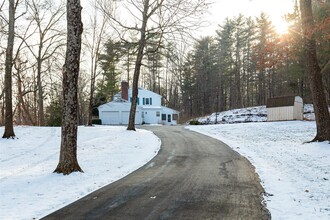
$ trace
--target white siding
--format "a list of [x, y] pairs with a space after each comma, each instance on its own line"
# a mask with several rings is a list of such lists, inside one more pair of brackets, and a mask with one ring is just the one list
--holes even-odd
[[297, 120], [303, 120], [303, 99], [300, 97], [296, 96], [295, 99], [294, 114], [294, 119]]
[[302, 104], [296, 104], [296, 106], [279, 107], [273, 108], [267, 108], [267, 115], [268, 121], [276, 121], [295, 120], [303, 120], [303, 111]]
[[[129, 119], [129, 111], [122, 111], [121, 114], [121, 123], [124, 125], [128, 125]], [[135, 124], [140, 124], [142, 123], [141, 118], [141, 112], [137, 111], [136, 110], [135, 117]]]
[[[138, 95], [139, 101], [139, 105], [142, 106], [161, 106], [161, 98], [163, 97], [158, 94], [148, 90], [139, 88]], [[152, 104], [147, 105], [143, 105], [143, 98], [144, 98], [152, 99]], [[128, 92], [129, 96], [129, 102], [131, 99], [132, 95], [132, 91], [130, 88]]]
[[[121, 114], [121, 118], [122, 124], [126, 125], [127, 123], [128, 125], [129, 119], [129, 111], [122, 111]], [[137, 111], [136, 114], [138, 113]]]
[[268, 121], [278, 121], [289, 120], [293, 120], [293, 106], [286, 106], [288, 107], [283, 107], [267, 108]]
[[160, 108], [159, 110], [157, 109], [144, 109], [143, 112], [144, 112], [143, 121], [148, 124], [159, 124], [160, 122], [160, 117], [157, 117], [156, 114], [157, 111], [160, 111]]

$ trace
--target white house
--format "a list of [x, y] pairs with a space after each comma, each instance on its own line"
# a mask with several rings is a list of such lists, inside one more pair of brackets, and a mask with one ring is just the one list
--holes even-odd
[[[156, 124], [173, 125], [177, 124], [179, 112], [173, 109], [167, 107], [161, 106], [161, 102], [162, 96], [158, 94], [148, 90], [142, 88], [138, 88], [138, 94], [137, 107], [135, 117], [135, 124]], [[102, 105], [98, 107], [99, 115], [102, 124], [111, 125], [124, 125], [128, 124], [130, 110], [132, 98], [132, 89], [128, 88], [128, 82], [122, 82], [121, 87], [121, 93], [115, 94], [113, 101]]]
[[267, 102], [266, 106], [267, 110], [267, 120], [270, 121], [275, 121], [296, 120], [303, 120], [303, 100], [301, 97], [297, 96], [285, 96], [281, 97], [276, 97], [268, 99]]

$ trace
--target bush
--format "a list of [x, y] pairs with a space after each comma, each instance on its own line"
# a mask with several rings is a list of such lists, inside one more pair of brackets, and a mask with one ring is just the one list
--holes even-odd
[[101, 119], [92, 119], [92, 124], [94, 124], [101, 125], [102, 123]]
[[46, 124], [48, 126], [61, 126], [62, 118], [62, 106], [60, 102], [61, 101], [55, 100], [57, 101], [52, 101], [46, 109], [46, 116], [45, 114]]
[[197, 120], [192, 120], [188, 123], [191, 125], [200, 125], [200, 122]]

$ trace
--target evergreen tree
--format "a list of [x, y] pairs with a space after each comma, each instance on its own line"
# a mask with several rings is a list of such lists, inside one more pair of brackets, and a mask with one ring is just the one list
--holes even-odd
[[119, 42], [115, 42], [111, 39], [106, 43], [105, 48], [106, 48], [105, 53], [100, 55], [100, 61], [102, 72], [102, 79], [98, 81], [96, 88], [95, 106], [106, 103], [106, 102], [111, 101], [114, 95], [120, 91], [118, 85], [120, 73], [117, 67], [117, 65], [123, 55], [122, 51], [123, 45]]
[[234, 52], [234, 26], [232, 21], [228, 17], [222, 26], [220, 26], [220, 29], [216, 31], [217, 35], [217, 51], [216, 55], [218, 71], [218, 84], [220, 92], [219, 97], [220, 95], [220, 110], [224, 110], [232, 107], [232, 101], [231, 92], [233, 89], [233, 74], [234, 60], [233, 56]]
[[257, 37], [258, 42], [255, 48], [255, 57], [257, 73], [257, 82], [258, 80], [257, 89], [257, 105], [263, 105], [266, 103], [267, 95], [270, 96], [271, 76], [271, 70], [272, 64], [271, 60], [273, 55], [274, 49], [275, 31], [273, 26], [267, 15], [265, 13], [261, 13], [260, 17], [257, 20], [257, 28], [258, 32]]

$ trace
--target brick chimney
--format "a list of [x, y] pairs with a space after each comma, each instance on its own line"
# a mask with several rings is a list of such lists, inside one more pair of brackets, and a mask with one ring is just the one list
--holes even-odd
[[122, 81], [121, 84], [121, 98], [127, 100], [128, 102], [128, 86], [129, 86], [128, 82], [124, 81]]

